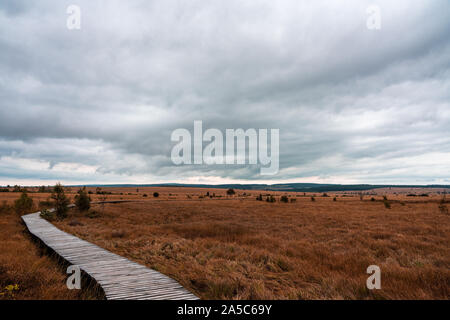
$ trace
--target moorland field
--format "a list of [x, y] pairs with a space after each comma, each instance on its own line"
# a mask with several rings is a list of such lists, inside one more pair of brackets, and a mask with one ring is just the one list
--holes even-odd
[[[169, 187], [88, 188], [92, 200], [133, 201], [92, 205], [90, 212], [80, 212], [72, 208], [67, 219], [52, 222], [61, 229], [172, 277], [203, 299], [450, 299], [450, 215], [440, 190], [380, 189], [365, 192], [362, 197], [358, 192], [310, 193], [235, 190], [235, 195], [228, 195], [225, 189]], [[0, 287], [18, 284], [20, 289], [0, 297], [13, 298], [71, 299], [92, 298], [92, 294], [69, 291], [65, 288], [65, 273], [52, 258], [44, 254], [28, 235], [17, 214], [9, 207], [21, 194], [17, 192], [0, 192], [0, 223], [1, 227], [0, 254]], [[368, 265], [378, 265], [381, 269], [381, 290], [366, 289], [367, 269]], [[48, 206], [49, 194], [29, 187], [29, 196], [33, 198], [35, 209]], [[72, 201], [78, 188], [67, 188], [66, 193]], [[272, 196], [274, 202], [265, 201]]]

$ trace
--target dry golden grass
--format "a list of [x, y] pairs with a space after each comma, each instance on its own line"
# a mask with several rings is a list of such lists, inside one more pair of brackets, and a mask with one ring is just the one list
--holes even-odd
[[[100, 246], [169, 275], [204, 299], [450, 299], [450, 277], [450, 216], [439, 209], [439, 195], [409, 198], [404, 195], [388, 195], [392, 209], [386, 209], [381, 196], [374, 196], [376, 201], [371, 201], [369, 195], [361, 202], [358, 195], [338, 195], [337, 201], [333, 201], [334, 193], [327, 198], [315, 193], [316, 202], [311, 201], [312, 194], [285, 194], [298, 201], [291, 203], [269, 203], [254, 200], [259, 191], [238, 191], [235, 197], [226, 197], [225, 190], [177, 188], [140, 188], [139, 193], [126, 188], [121, 190], [110, 188], [115, 194], [108, 199], [138, 199], [143, 201], [107, 205], [98, 218], [90, 218], [73, 210], [67, 220], [55, 223], [58, 227]], [[373, 264], [381, 267], [382, 290], [366, 290], [367, 267]], [[207, 191], [222, 198], [204, 198]], [[279, 198], [284, 192], [269, 192]], [[158, 191], [161, 197], [153, 198], [153, 191]], [[96, 205], [94, 209], [101, 212], [101, 207]]]
[[98, 296], [91, 290], [68, 290], [66, 286], [66, 275], [62, 266], [56, 259], [50, 257], [32, 240], [25, 227], [21, 222], [20, 217], [14, 213], [9, 209], [1, 210], [5, 208], [0, 202], [0, 300], [5, 299], [41, 299], [45, 300], [62, 299], [93, 299]]

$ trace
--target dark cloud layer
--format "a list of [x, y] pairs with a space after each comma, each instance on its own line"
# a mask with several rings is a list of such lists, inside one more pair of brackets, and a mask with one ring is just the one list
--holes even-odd
[[[0, 185], [15, 181], [116, 182], [152, 182], [169, 181], [216, 182], [253, 180], [274, 182], [285, 181], [395, 183], [448, 183], [450, 178], [450, 9], [449, 1], [376, 1], [381, 10], [382, 25], [379, 31], [368, 30], [366, 9], [373, 1], [278, 1], [77, 1], [82, 13], [81, 30], [67, 30], [66, 25], [66, 9], [70, 1], [31, 1], [3, 0], [0, 4]], [[178, 128], [192, 129], [194, 120], [202, 120], [205, 128], [280, 128], [280, 172], [273, 176], [261, 176], [257, 166], [174, 166], [170, 160], [171, 132]]]

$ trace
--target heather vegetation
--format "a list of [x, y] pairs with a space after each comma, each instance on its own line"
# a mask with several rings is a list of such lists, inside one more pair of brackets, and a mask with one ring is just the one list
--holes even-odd
[[[448, 299], [450, 295], [448, 286], [450, 258], [448, 242], [450, 238], [449, 216], [440, 209], [441, 199], [436, 196], [410, 198], [386, 194], [386, 200], [379, 194], [361, 200], [359, 194], [334, 194], [327, 197], [307, 194], [273, 192], [269, 194], [246, 191], [227, 198], [227, 190], [217, 190], [215, 198], [205, 196], [206, 190], [187, 189], [183, 191], [169, 187], [170, 191], [158, 190], [160, 197], [134, 203], [105, 204], [104, 214], [93, 220], [74, 212], [68, 214], [79, 221], [81, 225], [69, 225], [70, 219], [55, 223], [60, 227], [100, 246], [169, 275], [202, 298], [211, 299]], [[366, 287], [366, 268], [372, 264], [379, 265], [382, 271], [382, 290], [369, 291]], [[296, 200], [287, 204], [283, 197]], [[384, 202], [389, 201], [390, 209], [386, 209]], [[261, 194], [264, 201], [257, 201]], [[150, 187], [144, 192], [152, 192]]]
[[[428, 192], [428, 196], [421, 196], [422, 192], [416, 192], [416, 196], [398, 195], [382, 190], [360, 199], [359, 193], [328, 193], [328, 197], [311, 193], [240, 191], [229, 197], [226, 189], [215, 189], [213, 194], [207, 189], [177, 188], [141, 188], [137, 194], [135, 188], [109, 188], [96, 195], [96, 188], [61, 188], [52, 189], [55, 198], [73, 201], [82, 194], [92, 198], [91, 209], [81, 212], [78, 207], [67, 210], [67, 218], [62, 220], [51, 210], [55, 205], [50, 193], [37, 192], [28, 186], [26, 196], [34, 201], [31, 212], [41, 210], [42, 216], [66, 231], [130, 259], [148, 266], [172, 277], [204, 299], [446, 299], [450, 297], [448, 286], [450, 260], [449, 243], [450, 236], [448, 206], [445, 195]], [[45, 256], [36, 256], [32, 249], [35, 245], [24, 230], [16, 211], [15, 202], [22, 197], [22, 193], [0, 192], [0, 223], [9, 240], [0, 242], [0, 268], [7, 270], [8, 278], [1, 278], [6, 273], [0, 273], [0, 284], [11, 288], [14, 298], [66, 298], [65, 286], [62, 280], [56, 285], [43, 284], [54, 279], [29, 270], [34, 261], [44, 261]], [[382, 271], [382, 291], [368, 291], [365, 286], [367, 275], [365, 271], [369, 264], [379, 265]], [[55, 267], [54, 276], [64, 278], [53, 260], [46, 260], [40, 272], [47, 272]], [[133, 202], [99, 204], [106, 197], [110, 200], [137, 200]], [[41, 279], [35, 284], [27, 283], [29, 273]], [[143, 194], [151, 195], [157, 191], [158, 197], [143, 197]], [[387, 200], [391, 209], [384, 207]]]

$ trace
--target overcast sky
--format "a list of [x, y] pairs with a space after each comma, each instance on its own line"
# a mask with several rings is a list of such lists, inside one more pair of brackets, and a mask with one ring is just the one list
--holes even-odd
[[[241, 1], [225, 0], [95, 1], [90, 0], [52, 1], [0, 0], [0, 184], [52, 184], [57, 181], [67, 184], [114, 183], [153, 183], [166, 182], [207, 183], [250, 182], [259, 183], [300, 182], [336, 183], [450, 184], [450, 0], [330, 1]], [[204, 128], [280, 129], [280, 171], [274, 176], [262, 176], [257, 165], [224, 166], [188, 165], [175, 166], [169, 157], [175, 143], [170, 140], [171, 132], [178, 128], [193, 129], [193, 120], [202, 120]], [[66, 8], [73, 3], [81, 8], [81, 30], [68, 30]], [[381, 8], [381, 30], [367, 29], [367, 7], [374, 4]]]

